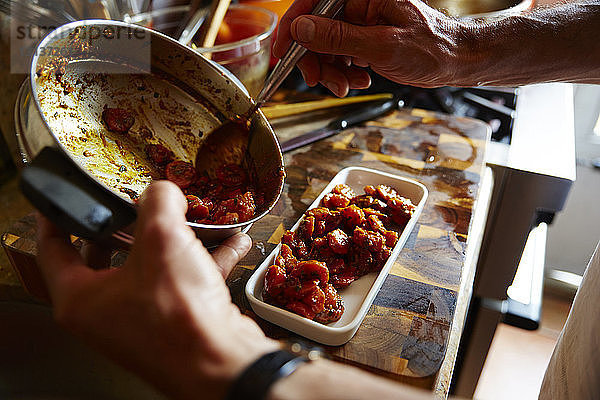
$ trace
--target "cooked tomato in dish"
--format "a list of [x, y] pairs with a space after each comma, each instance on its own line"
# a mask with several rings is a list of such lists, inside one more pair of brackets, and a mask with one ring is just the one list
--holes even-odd
[[[230, 225], [245, 222], [253, 218], [257, 209], [263, 205], [263, 196], [259, 194], [253, 181], [243, 169], [236, 165], [224, 165], [216, 172], [217, 178], [211, 180], [207, 175], [196, 176], [195, 182], [183, 189], [188, 199], [188, 208], [187, 217], [189, 221], [199, 223], [207, 224]], [[207, 209], [209, 213], [205, 216]]]
[[281, 249], [273, 265], [268, 268], [265, 276], [264, 297], [268, 303], [281, 307], [304, 317], [326, 324], [340, 320], [344, 307], [338, 290], [346, 287], [365, 274], [380, 271], [388, 259], [399, 238], [399, 234], [404, 228], [414, 212], [415, 207], [410, 200], [399, 195], [393, 188], [384, 185], [364, 187], [365, 194], [357, 195], [348, 185], [340, 184], [323, 197], [320, 206], [307, 211], [296, 231], [286, 231], [283, 236]]
[[129, 111], [125, 109], [119, 108], [111, 108], [105, 107], [102, 114], [102, 118], [106, 126], [109, 131], [124, 134], [128, 132], [135, 123], [135, 118], [133, 114]]
[[203, 220], [209, 217], [210, 213], [214, 206], [211, 200], [207, 198], [205, 199], [201, 199], [194, 195], [187, 195], [186, 198], [188, 205], [186, 216], [188, 220]]

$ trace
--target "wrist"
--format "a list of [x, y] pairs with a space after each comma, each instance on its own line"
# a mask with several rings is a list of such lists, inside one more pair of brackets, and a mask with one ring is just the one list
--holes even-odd
[[491, 19], [465, 22], [462, 31], [463, 48], [459, 59], [464, 62], [463, 86], [476, 85], [516, 86], [535, 83], [561, 81], [566, 82], [598, 82], [600, 75], [599, 53], [600, 46], [594, 34], [600, 20], [598, 13], [587, 9], [585, 5], [568, 3], [547, 8], [535, 9], [529, 12], [510, 14]]
[[[320, 359], [299, 366], [295, 373], [274, 383], [269, 391], [266, 400], [299, 400], [307, 398], [324, 398], [332, 393], [321, 392], [322, 386], [332, 387], [327, 380], [329, 375], [326, 371], [329, 372], [331, 368], [337, 367], [336, 364], [325, 359]], [[311, 385], [311, 383], [319, 381], [319, 385]], [[311, 387], [307, 392], [307, 386]]]
[[480, 86], [485, 83], [481, 80], [486, 76], [485, 70], [487, 69], [486, 64], [491, 60], [490, 46], [491, 38], [489, 33], [492, 28], [487, 24], [476, 22], [469, 20], [455, 21], [456, 25], [452, 31], [455, 45], [450, 69], [455, 72], [450, 83], [452, 86], [463, 87]]
[[247, 317], [240, 314], [236, 309], [230, 321], [216, 321], [209, 331], [202, 330], [197, 333], [196, 337], [189, 341], [189, 350], [186, 357], [187, 362], [182, 362], [182, 358], [177, 357], [178, 363], [177, 367], [171, 368], [165, 372], [167, 376], [173, 377], [166, 387], [161, 388], [173, 399], [195, 399], [199, 396], [208, 400], [220, 400], [224, 398], [233, 382], [246, 368], [263, 355], [279, 349], [280, 345], [277, 341], [267, 338], [257, 325]]
[[216, 391], [220, 392], [216, 398], [223, 399], [233, 383], [248, 366], [265, 354], [281, 349], [281, 345], [277, 341], [267, 338], [257, 325], [247, 317], [241, 315], [237, 325], [230, 325], [229, 335], [223, 335], [221, 330], [218, 339], [215, 340], [214, 353], [211, 362], [203, 364], [203, 373], [210, 377], [208, 379], [219, 383]]
[[469, 86], [476, 86], [478, 82], [477, 78], [481, 64], [488, 57], [486, 42], [481, 40], [481, 24], [464, 19], [455, 19], [445, 16], [438, 12], [434, 22], [429, 24], [435, 39], [431, 42], [436, 44], [433, 50], [441, 55], [437, 76], [435, 80], [438, 85], [462, 87]]
[[274, 384], [280, 380], [285, 378], [292, 374], [301, 366], [305, 363], [311, 360], [306, 357], [287, 350], [278, 350], [263, 355], [248, 366], [244, 370], [236, 379], [230, 387], [225, 400], [232, 400], [242, 399], [253, 400], [265, 400]]
[[527, 79], [531, 79], [525, 72], [529, 65], [536, 65], [536, 62], [526, 50], [532, 31], [527, 34], [516, 28], [522, 24], [522, 15], [507, 15], [490, 19], [467, 19], [460, 21], [457, 33], [457, 40], [458, 54], [456, 67], [458, 71], [455, 85], [465, 87], [489, 85], [493, 86], [518, 84], [520, 82], [524, 84], [528, 83]]

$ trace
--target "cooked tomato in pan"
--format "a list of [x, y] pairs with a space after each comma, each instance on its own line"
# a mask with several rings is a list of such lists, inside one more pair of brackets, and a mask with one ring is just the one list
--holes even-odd
[[217, 172], [217, 178], [211, 179], [205, 175], [199, 175], [192, 164], [178, 159], [167, 164], [165, 168], [165, 178], [177, 184], [183, 191], [188, 202], [188, 210], [186, 214], [188, 221], [205, 224], [230, 225], [245, 222], [253, 218], [257, 208], [263, 205], [263, 198], [257, 191], [255, 186], [245, 170], [234, 164], [222, 166]]
[[[216, 170], [216, 176], [213, 180], [204, 174], [199, 174], [192, 163], [178, 159], [170, 149], [161, 144], [146, 144], [143, 149], [153, 168], [155, 178], [170, 180], [180, 187], [186, 196], [188, 203], [187, 219], [191, 222], [207, 224], [229, 225], [245, 222], [253, 218], [257, 208], [264, 204], [264, 197], [258, 190], [253, 178], [255, 172], [250, 168], [246, 168], [233, 164], [225, 164]], [[108, 130], [124, 134], [128, 133], [135, 121], [135, 116], [129, 110], [121, 108], [111, 108], [105, 105], [102, 118]], [[132, 199], [137, 200], [137, 193], [132, 191], [127, 193]]]
[[102, 118], [106, 126], [109, 131], [124, 134], [128, 132], [131, 129], [135, 122], [135, 118], [133, 114], [129, 111], [125, 109], [119, 108], [109, 108], [107, 107], [103, 109]]
[[348, 185], [340, 184], [323, 197], [320, 206], [307, 211], [296, 231], [286, 231], [281, 240], [282, 246], [274, 264], [268, 268], [266, 273], [264, 298], [268, 303], [281, 307], [304, 317], [326, 324], [340, 320], [344, 310], [342, 300], [338, 292], [365, 274], [380, 271], [390, 256], [399, 236], [414, 212], [415, 207], [410, 200], [399, 195], [393, 188], [384, 185], [364, 187], [364, 195], [357, 195]]
[[251, 178], [244, 169], [234, 164], [224, 165], [217, 170], [217, 178], [211, 179], [206, 175], [198, 174], [195, 168], [191, 163], [179, 160], [167, 161], [168, 157], [164, 157], [163, 150], [157, 151], [147, 152], [156, 156], [154, 160], [159, 168], [166, 163], [164, 167], [165, 179], [172, 181], [180, 187], [186, 196], [188, 204], [187, 217], [188, 221], [198, 223], [207, 224], [230, 225], [245, 222], [253, 218], [257, 208], [263, 205], [264, 201], [263, 197], [257, 190]]

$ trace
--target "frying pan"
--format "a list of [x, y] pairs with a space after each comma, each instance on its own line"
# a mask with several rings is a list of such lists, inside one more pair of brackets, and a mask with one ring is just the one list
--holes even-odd
[[[21, 188], [26, 197], [46, 216], [67, 231], [86, 239], [99, 240], [123, 236], [119, 233], [136, 219], [135, 200], [152, 180], [161, 176], [161, 171], [147, 161], [143, 148], [148, 144], [162, 144], [172, 150], [178, 159], [193, 162], [198, 149], [209, 133], [226, 121], [246, 112], [254, 103], [240, 82], [229, 72], [163, 34], [138, 26], [114, 21], [88, 20], [68, 24], [49, 34], [41, 43], [32, 62], [30, 77], [22, 86], [15, 109], [16, 132], [26, 166], [21, 175]], [[257, 184], [265, 199], [264, 205], [250, 221], [233, 225], [212, 225], [189, 223], [206, 245], [212, 245], [245, 228], [268, 213], [276, 203], [282, 191], [284, 178], [282, 154], [276, 136], [263, 114], [258, 111], [251, 120], [249, 153]], [[101, 116], [105, 108], [122, 108], [135, 115], [135, 122], [127, 134], [109, 132]]]

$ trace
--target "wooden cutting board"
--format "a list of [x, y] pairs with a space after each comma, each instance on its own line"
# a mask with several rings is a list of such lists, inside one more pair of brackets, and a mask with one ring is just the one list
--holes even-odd
[[[452, 369], [451, 362], [441, 379], [439, 370], [445, 357], [453, 319], [459, 298], [466, 296], [465, 289], [460, 289], [461, 279], [468, 271], [466, 266], [467, 240], [471, 232], [473, 211], [479, 195], [485, 163], [484, 154], [489, 134], [487, 125], [479, 121], [416, 110], [400, 110], [359, 127], [346, 130], [331, 138], [286, 154], [287, 181], [282, 196], [272, 213], [255, 224], [249, 232], [255, 243], [248, 256], [235, 268], [228, 280], [234, 302], [248, 315], [255, 318], [269, 336], [283, 340], [304, 341], [300, 338], [253, 315], [244, 294], [244, 287], [253, 270], [278, 243], [284, 231], [290, 228], [329, 181], [340, 169], [350, 166], [363, 166], [415, 179], [427, 186], [430, 195], [424, 211], [363, 323], [354, 338], [344, 346], [325, 348], [326, 353], [336, 360], [347, 362], [415, 386], [436, 389], [440, 397], [445, 397]], [[23, 220], [18, 227], [3, 236], [3, 243], [24, 286], [36, 295], [43, 295], [43, 288], [36, 279], [36, 268], [30, 257], [35, 254], [34, 233], [34, 220]], [[273, 124], [281, 140], [315, 128], [309, 124]]]

